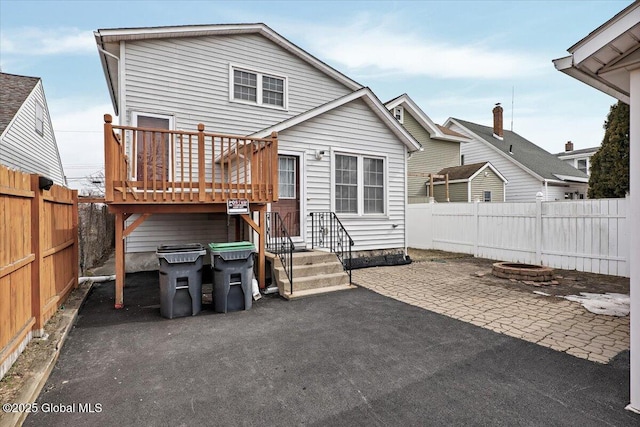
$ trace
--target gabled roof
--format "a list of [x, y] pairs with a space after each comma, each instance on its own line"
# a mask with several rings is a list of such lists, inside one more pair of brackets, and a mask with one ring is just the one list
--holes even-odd
[[[438, 172], [438, 175], [449, 175], [449, 181], [468, 181], [472, 179], [484, 170], [488, 168], [492, 170], [503, 182], [508, 182], [506, 178], [496, 170], [490, 162], [481, 162], [472, 164], [451, 167], [445, 168]], [[443, 181], [444, 183], [445, 178], [435, 178], [433, 183]]]
[[261, 23], [251, 24], [230, 24], [196, 25], [152, 27], [102, 29], [95, 30], [94, 35], [112, 100], [114, 110], [118, 115], [118, 64], [120, 53], [120, 41], [126, 41], [171, 38], [217, 36], [244, 34], [257, 34], [261, 35], [343, 84], [351, 90], [357, 90], [364, 87], [358, 83], [307, 52], [277, 33], [265, 24]]
[[11, 122], [25, 101], [29, 96], [41, 78], [36, 77], [31, 77], [4, 73], [0, 73], [0, 134], [2, 134]]
[[568, 49], [570, 56], [553, 60], [556, 69], [622, 101], [630, 104], [630, 89], [629, 70], [636, 67], [640, 64], [640, 1], [635, 1], [608, 21], [593, 31], [580, 41]]
[[363, 88], [315, 108], [288, 119], [250, 135], [252, 137], [263, 138], [269, 135], [273, 132], [280, 132], [304, 122], [327, 112], [358, 99], [362, 99], [371, 109], [387, 126], [407, 147], [411, 151], [416, 151], [421, 150], [422, 146], [389, 112], [382, 103], [367, 86]]
[[587, 175], [514, 132], [505, 130], [502, 141], [493, 136], [493, 128], [454, 118], [449, 118], [446, 124], [455, 123], [466, 129], [480, 140], [520, 167], [540, 180], [557, 181], [588, 182]]
[[407, 94], [405, 93], [385, 103], [386, 108], [391, 111], [396, 107], [401, 106], [407, 110], [429, 134], [432, 139], [454, 142], [470, 142], [470, 139], [463, 135], [439, 125], [433, 122]]

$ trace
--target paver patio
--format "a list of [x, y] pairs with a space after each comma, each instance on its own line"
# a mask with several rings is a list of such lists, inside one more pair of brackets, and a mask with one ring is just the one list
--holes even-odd
[[531, 288], [531, 292], [524, 292], [520, 289], [510, 289], [508, 280], [495, 278], [491, 276], [478, 277], [478, 271], [489, 273], [474, 262], [459, 259], [452, 262], [422, 261], [403, 266], [361, 269], [353, 271], [353, 281], [357, 284], [394, 299], [513, 337], [518, 338], [599, 363], [607, 363], [620, 352], [629, 349], [629, 316], [620, 317], [592, 314], [578, 303], [553, 296], [545, 296], [533, 293], [537, 288]]

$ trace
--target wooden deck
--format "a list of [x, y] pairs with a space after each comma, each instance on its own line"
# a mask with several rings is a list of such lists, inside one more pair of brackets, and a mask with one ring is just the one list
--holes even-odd
[[[125, 272], [124, 239], [129, 235], [152, 214], [165, 213], [225, 213], [230, 200], [244, 199], [249, 202], [250, 211], [259, 213], [257, 222], [248, 214], [240, 215], [259, 236], [257, 268], [260, 287], [265, 285], [265, 245], [266, 227], [265, 216], [267, 203], [278, 201], [278, 140], [275, 132], [268, 138], [251, 138], [244, 136], [218, 134], [206, 132], [203, 124], [199, 124], [197, 131], [157, 129], [113, 125], [111, 116], [107, 114], [104, 118], [105, 184], [105, 202], [116, 216], [116, 308], [122, 308]], [[126, 220], [133, 214], [139, 214], [138, 218], [126, 227]]]

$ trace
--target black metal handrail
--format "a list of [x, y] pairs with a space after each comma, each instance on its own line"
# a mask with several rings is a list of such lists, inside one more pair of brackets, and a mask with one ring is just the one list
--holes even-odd
[[337, 216], [334, 212], [310, 212], [311, 219], [312, 249], [317, 247], [328, 249], [333, 253], [335, 253], [342, 264], [349, 277], [349, 283], [352, 284], [352, 248], [354, 242]]
[[278, 256], [282, 264], [290, 285], [290, 293], [293, 294], [293, 252], [295, 247], [293, 242], [281, 217], [278, 212], [266, 212], [266, 234], [267, 250], [272, 253]]

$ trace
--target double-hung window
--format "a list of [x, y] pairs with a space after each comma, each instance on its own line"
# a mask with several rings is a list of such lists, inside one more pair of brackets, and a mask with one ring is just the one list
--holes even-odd
[[334, 171], [335, 177], [334, 199], [336, 212], [345, 214], [384, 214], [386, 193], [385, 184], [386, 180], [385, 169], [385, 162], [383, 158], [371, 157], [362, 155], [336, 154]]
[[230, 100], [264, 106], [280, 108], [287, 108], [287, 79], [283, 77], [261, 72], [254, 71], [247, 69], [242, 69], [230, 66]]

